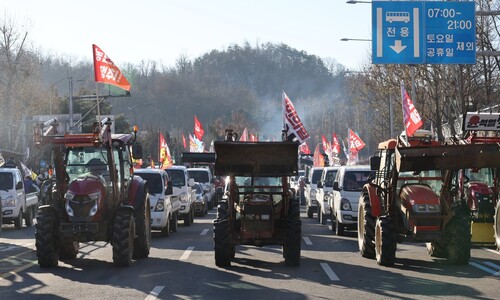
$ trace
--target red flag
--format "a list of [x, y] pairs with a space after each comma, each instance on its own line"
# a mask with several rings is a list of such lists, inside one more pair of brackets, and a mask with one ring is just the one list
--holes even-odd
[[349, 151], [351, 152], [355, 151], [356, 152], [360, 151], [365, 145], [365, 144], [355, 132], [350, 129], [349, 130]]
[[172, 160], [170, 153], [169, 148], [164, 137], [162, 133], [160, 131], [159, 136], [159, 150], [160, 156], [159, 154], [160, 160], [160, 167], [161, 169], [165, 169], [173, 165]]
[[324, 152], [326, 153], [330, 151], [330, 143], [325, 136], [326, 135], [322, 135], [322, 143]]
[[248, 133], [247, 128], [245, 128], [242, 133], [240, 137], [239, 141], [248, 141]]
[[201, 141], [204, 134], [204, 130], [201, 123], [197, 118], [195, 114], [194, 119], [194, 133], [197, 139]]
[[311, 154], [310, 148], [308, 146], [307, 142], [302, 143], [299, 147], [299, 152], [303, 153], [304, 154]]
[[333, 133], [332, 138], [332, 147], [333, 153], [340, 154], [340, 144], [338, 139], [335, 133]]
[[406, 133], [408, 137], [413, 135], [415, 131], [422, 127], [423, 123], [421, 118], [412, 101], [404, 87], [403, 81], [401, 81], [402, 105], [404, 122]]
[[250, 141], [253, 142], [257, 142], [258, 140], [256, 135], [251, 133], [250, 134]]
[[316, 167], [324, 167], [325, 164], [323, 155], [320, 152], [319, 143], [318, 143], [315, 149], [313, 156], [313, 166]]
[[184, 149], [187, 147], [185, 135], [182, 133], [182, 140]]
[[131, 85], [119, 69], [105, 53], [97, 46], [93, 43], [93, 53], [94, 69], [95, 81], [104, 83], [114, 85], [123, 89], [130, 92]]
[[292, 103], [284, 91], [282, 94], [283, 102], [282, 100], [283, 119], [288, 141], [296, 139], [301, 143], [307, 140], [310, 136], [303, 125]]

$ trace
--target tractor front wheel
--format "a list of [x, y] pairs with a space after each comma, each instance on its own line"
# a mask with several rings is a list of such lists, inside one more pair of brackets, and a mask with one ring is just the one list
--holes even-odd
[[135, 226], [135, 231], [138, 236], [134, 239], [133, 256], [134, 259], [143, 258], [147, 258], [150, 252], [151, 238], [151, 217], [150, 204], [149, 197], [145, 196], [144, 203], [134, 214]]
[[127, 267], [131, 265], [134, 245], [134, 219], [131, 211], [122, 209], [116, 213], [114, 224], [112, 241], [113, 255], [113, 262], [115, 266], [123, 267]]
[[39, 210], [37, 216], [37, 222], [35, 226], [36, 252], [40, 267], [45, 268], [54, 267], [58, 265], [59, 255], [58, 234], [57, 230], [58, 226], [57, 217], [56, 213], [52, 207], [45, 207]]
[[215, 262], [216, 266], [221, 267], [229, 267], [231, 264], [231, 260], [234, 256], [234, 245], [231, 245], [230, 240], [229, 223], [228, 219], [216, 219], [214, 222], [214, 242]]
[[391, 266], [394, 264], [396, 251], [397, 247], [397, 236], [394, 222], [390, 218], [386, 217], [381, 217], [377, 219], [375, 227], [375, 251], [377, 263], [379, 265], [387, 266]]
[[66, 259], [75, 259], [77, 256], [79, 249], [79, 242], [74, 241], [70, 239], [63, 239], [65, 240], [61, 241], [60, 248], [60, 255], [59, 255], [61, 260]]
[[427, 251], [430, 256], [433, 257], [442, 258], [446, 258], [448, 254], [445, 242], [441, 240], [435, 240], [437, 241], [427, 242], [426, 245]]
[[459, 216], [455, 216], [446, 224], [445, 233], [445, 238], [447, 249], [447, 253], [448, 261], [453, 264], [467, 264], [470, 258], [471, 244], [470, 224], [465, 217]]

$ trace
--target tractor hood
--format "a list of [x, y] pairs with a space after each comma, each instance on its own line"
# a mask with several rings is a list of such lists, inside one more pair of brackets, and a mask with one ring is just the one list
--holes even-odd
[[87, 176], [77, 178], [71, 182], [68, 188], [69, 191], [76, 195], [83, 196], [101, 191], [102, 193], [106, 192], [104, 187], [105, 183], [102, 178], [92, 175], [85, 175]]
[[253, 143], [243, 142], [215, 142], [214, 145], [216, 157], [215, 166], [215, 175], [270, 177], [287, 176], [293, 176], [298, 174], [298, 144], [293, 142], [257, 142]]
[[409, 184], [403, 186], [400, 191], [400, 198], [406, 208], [410, 208], [415, 205], [439, 205], [439, 196], [429, 187], [425, 185], [419, 184]]
[[437, 146], [415, 147], [404, 147], [396, 148], [396, 164], [398, 172], [411, 171], [438, 170], [454, 170], [471, 168], [500, 167], [500, 146], [496, 144], [467, 144], [465, 145], [447, 145]]
[[493, 194], [493, 190], [485, 183], [480, 181], [471, 181], [466, 185], [470, 190], [480, 194]]

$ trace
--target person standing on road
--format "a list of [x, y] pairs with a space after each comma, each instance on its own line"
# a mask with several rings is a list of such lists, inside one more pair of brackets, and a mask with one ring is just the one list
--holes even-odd
[[40, 191], [39, 187], [38, 187], [32, 179], [30, 175], [26, 175], [24, 181], [24, 185], [25, 193], [31, 193], [35, 192], [39, 193]]

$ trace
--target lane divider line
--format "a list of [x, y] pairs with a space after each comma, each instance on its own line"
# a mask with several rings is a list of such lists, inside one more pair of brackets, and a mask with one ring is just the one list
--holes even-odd
[[190, 255], [194, 249], [196, 247], [188, 247], [184, 252], [182, 256], [181, 255], [180, 260], [186, 260]]
[[22, 271], [31, 267], [37, 263], [37, 260], [32, 260], [34, 261], [31, 261], [25, 265], [22, 266], [11, 271], [9, 271], [3, 274], [0, 274], [0, 279], [3, 280]]
[[313, 244], [309, 238], [310, 237], [303, 237], [304, 242], [308, 245], [309, 245], [309, 246]]
[[323, 269], [324, 271], [330, 279], [332, 281], [340, 281], [339, 277], [338, 277], [327, 263], [320, 263], [320, 265]]
[[161, 292], [165, 287], [166, 286], [156, 286], [149, 294], [145, 299], [146, 300], [153, 300], [157, 299], [157, 298]]
[[491, 269], [481, 265], [481, 264], [474, 262], [469, 262], [469, 265], [471, 265], [490, 274], [494, 276], [499, 276], [500, 272], [497, 272]]
[[202, 236], [206, 235], [208, 233], [209, 229], [206, 229], [202, 230], [203, 231], [199, 234]]

